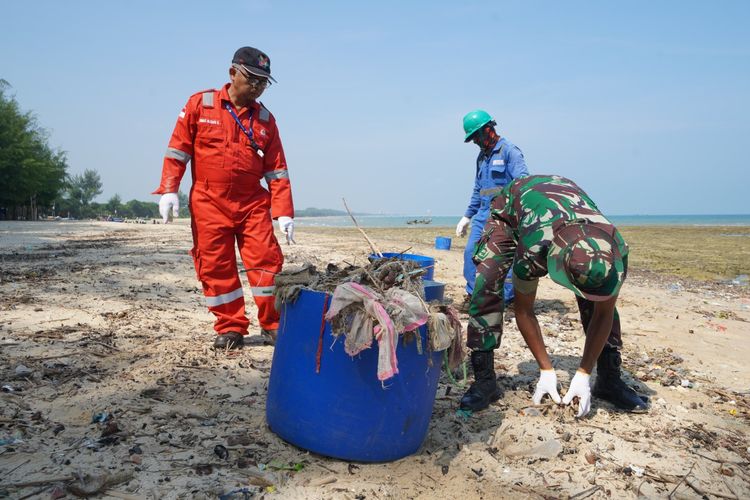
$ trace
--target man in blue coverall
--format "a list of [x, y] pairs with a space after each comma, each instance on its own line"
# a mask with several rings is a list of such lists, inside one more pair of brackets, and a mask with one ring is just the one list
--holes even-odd
[[[466, 143], [471, 141], [481, 149], [476, 161], [476, 174], [471, 200], [464, 215], [456, 227], [457, 238], [464, 236], [470, 223], [471, 227], [464, 255], [463, 273], [466, 280], [466, 298], [461, 307], [462, 312], [467, 312], [469, 301], [473, 292], [475, 282], [476, 266], [473, 261], [474, 250], [489, 216], [491, 198], [514, 179], [529, 175], [523, 154], [519, 148], [498, 134], [495, 129], [496, 123], [486, 111], [476, 110], [464, 115], [463, 122]], [[512, 277], [509, 272], [504, 289], [505, 302], [511, 302], [513, 297]]]

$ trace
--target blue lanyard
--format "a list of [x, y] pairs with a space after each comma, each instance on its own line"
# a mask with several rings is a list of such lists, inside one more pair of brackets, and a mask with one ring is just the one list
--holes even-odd
[[254, 140], [253, 136], [252, 127], [252, 111], [249, 112], [249, 123], [250, 129], [248, 130], [241, 122], [238, 116], [232, 108], [229, 103], [225, 103], [224, 107], [231, 115], [241, 130], [247, 137], [250, 143], [250, 145], [256, 152], [260, 157], [265, 156], [263, 152]]

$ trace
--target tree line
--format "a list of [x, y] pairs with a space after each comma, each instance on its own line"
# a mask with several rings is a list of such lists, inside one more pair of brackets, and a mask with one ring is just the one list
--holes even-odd
[[[33, 112], [23, 112], [15, 98], [6, 94], [11, 85], [6, 81], [0, 78], [0, 219], [17, 220], [34, 220], [51, 217], [74, 218], [159, 218], [158, 203], [134, 200], [123, 202], [117, 193], [104, 204], [92, 201], [103, 192], [100, 175], [94, 170], [86, 170], [81, 174], [70, 175], [65, 151], [51, 148], [48, 143], [48, 133], [38, 124]], [[186, 195], [179, 193], [181, 207], [180, 216], [188, 216]]]

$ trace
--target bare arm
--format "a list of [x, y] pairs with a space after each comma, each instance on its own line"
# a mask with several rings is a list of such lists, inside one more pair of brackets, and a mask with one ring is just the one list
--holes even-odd
[[586, 339], [584, 347], [584, 351], [580, 363], [579, 370], [583, 371], [588, 374], [592, 372], [594, 365], [606, 343], [612, 326], [617, 295], [607, 300], [595, 303], [593, 314], [586, 333]]
[[515, 315], [517, 325], [526, 343], [539, 366], [543, 370], [548, 370], [553, 368], [542, 337], [541, 330], [534, 312], [535, 292], [527, 295], [519, 292], [516, 288], [515, 301]]

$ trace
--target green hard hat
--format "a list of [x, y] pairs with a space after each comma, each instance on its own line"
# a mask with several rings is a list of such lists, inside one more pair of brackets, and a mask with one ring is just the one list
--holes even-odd
[[485, 110], [474, 110], [463, 117], [463, 126], [465, 133], [465, 142], [469, 141], [471, 136], [485, 125], [494, 120]]

